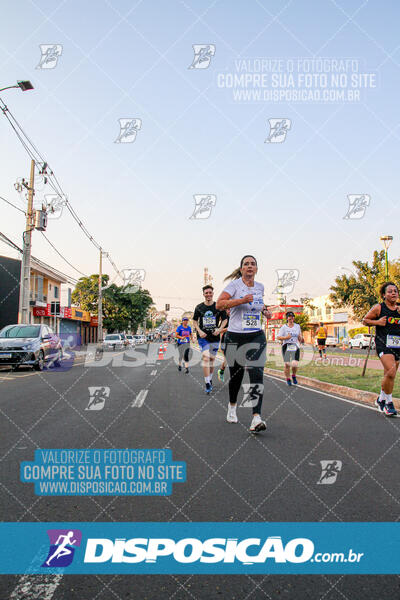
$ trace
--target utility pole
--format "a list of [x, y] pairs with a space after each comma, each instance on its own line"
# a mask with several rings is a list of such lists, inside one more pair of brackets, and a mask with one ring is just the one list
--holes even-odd
[[34, 186], [34, 181], [35, 161], [31, 159], [31, 166], [29, 187], [25, 185], [28, 190], [28, 204], [26, 216], [26, 227], [23, 236], [23, 251], [21, 265], [20, 287], [19, 302], [19, 309], [18, 322], [26, 324], [30, 323], [30, 313], [29, 309], [30, 305], [30, 286], [31, 252], [31, 239], [33, 227], [33, 208]]
[[100, 247], [99, 275], [98, 282], [98, 338], [97, 343], [101, 344], [103, 340], [103, 329], [102, 298], [102, 250]]

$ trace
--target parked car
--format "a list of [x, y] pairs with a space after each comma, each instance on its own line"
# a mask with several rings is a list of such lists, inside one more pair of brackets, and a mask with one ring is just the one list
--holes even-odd
[[[340, 344], [339, 343], [337, 339], [333, 336], [327, 336], [325, 343], [325, 346], [328, 347], [335, 347]], [[315, 347], [318, 348], [318, 342], [317, 338], [315, 338], [314, 343]]]
[[135, 346], [136, 342], [135, 343], [135, 339], [133, 335], [128, 334], [127, 336], [126, 334], [126, 338], [128, 342], [129, 346]]
[[60, 362], [62, 358], [62, 344], [60, 338], [55, 334], [51, 328], [46, 325], [34, 324], [13, 324], [5, 327], [0, 331], [0, 365], [11, 365], [13, 370], [17, 370], [19, 366], [31, 366], [36, 370], [40, 371], [44, 369], [45, 364], [51, 362], [56, 366], [60, 366]]
[[144, 335], [136, 334], [134, 337], [136, 341], [137, 344], [142, 344], [146, 342], [146, 336]]
[[104, 339], [103, 344], [103, 349], [106, 350], [110, 350], [123, 349], [125, 346], [125, 341], [122, 335], [123, 334], [116, 333], [112, 334], [107, 334]]
[[369, 347], [370, 341], [372, 336], [371, 348], [375, 348], [375, 341], [371, 334], [356, 334], [354, 337], [349, 340], [349, 347], [352, 348], [361, 348], [365, 349]]

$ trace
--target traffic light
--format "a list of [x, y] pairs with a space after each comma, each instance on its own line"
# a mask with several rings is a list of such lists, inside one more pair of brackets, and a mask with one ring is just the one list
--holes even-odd
[[165, 310], [168, 311], [170, 310], [170, 304], [165, 304]]

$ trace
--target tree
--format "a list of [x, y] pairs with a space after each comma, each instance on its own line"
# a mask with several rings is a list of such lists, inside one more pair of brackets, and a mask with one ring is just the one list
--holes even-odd
[[[379, 288], [385, 281], [385, 254], [382, 249], [381, 251], [374, 251], [373, 258], [371, 266], [366, 262], [356, 260], [352, 261], [355, 273], [349, 276], [343, 275], [336, 277], [335, 284], [331, 286], [330, 300], [336, 308], [344, 307], [349, 308], [358, 320], [361, 320], [373, 305], [380, 301], [379, 292]], [[396, 260], [389, 263], [389, 279], [400, 286], [400, 261]]]
[[[139, 324], [142, 324], [147, 315], [149, 308], [153, 302], [148, 290], [139, 289], [136, 293], [128, 293], [125, 286], [119, 286], [112, 284], [106, 287], [109, 281], [108, 275], [102, 275], [103, 291], [103, 326], [109, 331], [121, 331], [130, 329], [136, 332]], [[87, 310], [94, 314], [98, 314], [98, 275], [94, 274], [87, 277], [80, 278], [72, 295], [72, 300], [74, 304], [78, 304], [83, 310]]]
[[311, 324], [309, 320], [309, 316], [307, 312], [301, 312], [303, 313], [296, 314], [294, 319], [295, 323], [299, 324], [302, 332], [305, 331], [309, 331], [312, 325]]

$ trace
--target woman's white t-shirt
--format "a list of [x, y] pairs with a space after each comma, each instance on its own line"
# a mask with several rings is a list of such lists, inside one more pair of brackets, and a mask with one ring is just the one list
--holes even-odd
[[253, 302], [239, 305], [230, 308], [230, 315], [228, 331], [238, 333], [245, 333], [257, 331], [261, 329], [261, 313], [264, 307], [264, 285], [255, 281], [253, 287], [249, 287], [243, 282], [242, 278], [231, 281], [223, 291], [228, 293], [232, 299], [242, 298], [249, 294], [253, 294]]
[[301, 329], [299, 324], [295, 323], [294, 322], [293, 327], [289, 327], [286, 323], [281, 327], [278, 334], [278, 337], [285, 337], [290, 334], [292, 338], [282, 341], [283, 344], [294, 344], [298, 347], [300, 347], [300, 343], [298, 338], [301, 334]]

